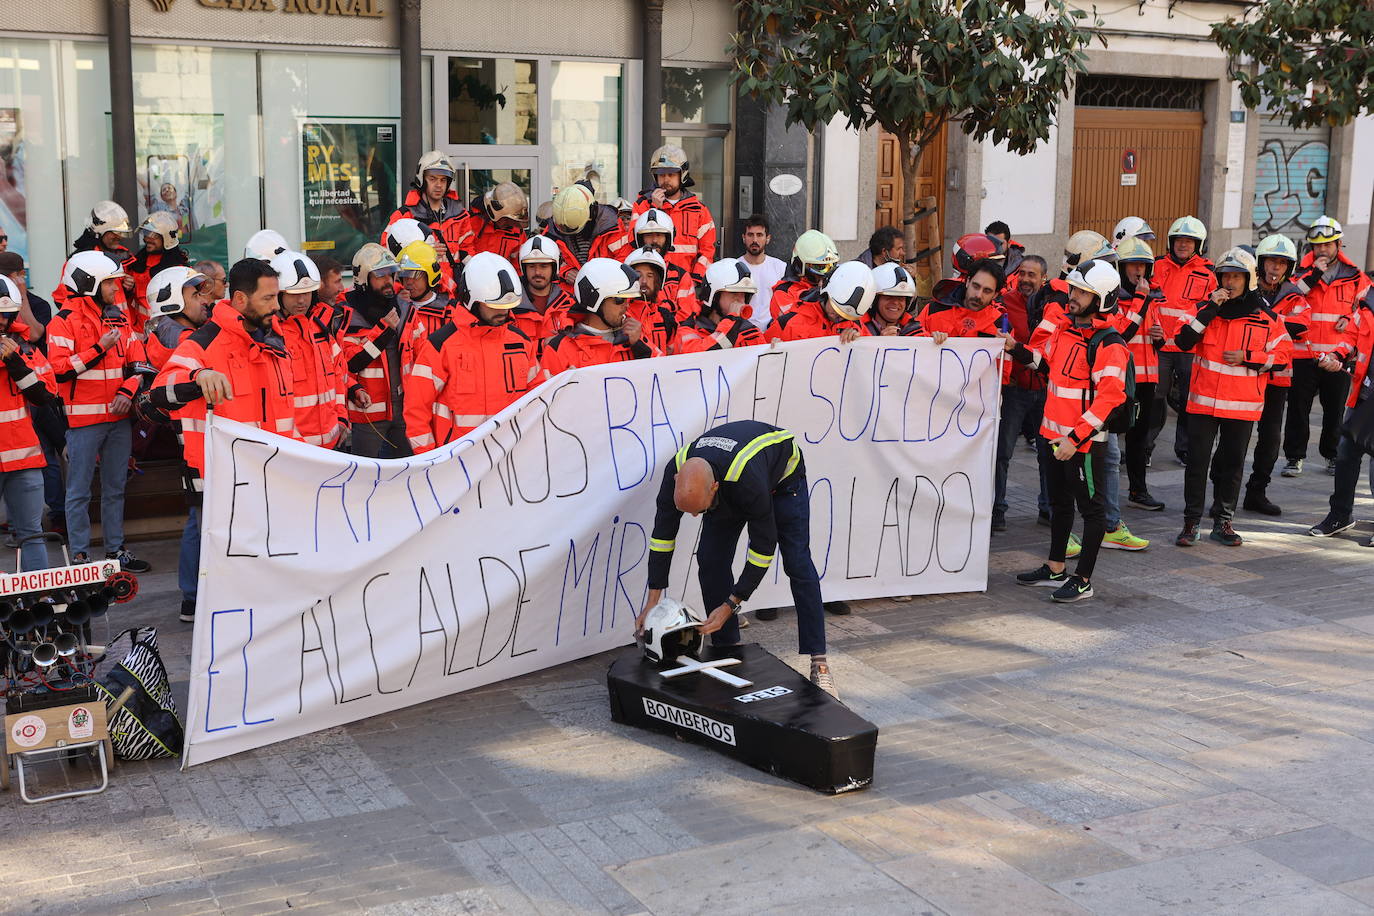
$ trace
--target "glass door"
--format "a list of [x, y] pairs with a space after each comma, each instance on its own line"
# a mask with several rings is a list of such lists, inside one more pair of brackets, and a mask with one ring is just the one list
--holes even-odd
[[524, 191], [529, 202], [526, 223], [532, 225], [535, 212], [544, 199], [536, 197], [535, 189], [542, 186], [538, 178], [539, 161], [537, 156], [494, 156], [490, 155], [468, 156], [454, 148], [449, 154], [455, 168], [455, 185], [461, 200], [466, 205], [498, 184], [509, 181], [514, 183]]

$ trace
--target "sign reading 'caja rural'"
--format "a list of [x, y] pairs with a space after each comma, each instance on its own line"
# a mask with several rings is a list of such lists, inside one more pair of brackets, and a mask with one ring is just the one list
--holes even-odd
[[[383, 17], [382, 0], [197, 0], [202, 7], [248, 11], [293, 13], [378, 18]], [[149, 0], [159, 12], [167, 12], [175, 0]]]

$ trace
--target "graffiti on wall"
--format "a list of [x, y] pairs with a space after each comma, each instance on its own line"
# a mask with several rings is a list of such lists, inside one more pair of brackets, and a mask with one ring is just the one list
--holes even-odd
[[1252, 216], [1252, 222], [1256, 233], [1261, 236], [1273, 233], [1301, 235], [1312, 222], [1324, 213], [1330, 153], [1328, 144], [1322, 141], [1269, 139], [1264, 143], [1259, 153], [1256, 170], [1256, 185]]

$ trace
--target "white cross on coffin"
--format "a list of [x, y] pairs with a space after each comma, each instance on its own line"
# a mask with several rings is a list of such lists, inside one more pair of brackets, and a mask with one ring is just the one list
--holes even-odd
[[734, 687], [744, 687], [751, 686], [753, 682], [720, 670], [720, 668], [740, 664], [741, 660], [737, 658], [726, 658], [705, 662], [686, 656], [679, 656], [674, 660], [682, 666], [680, 667], [660, 672], [662, 678], [669, 679], [692, 673], [700, 673]]

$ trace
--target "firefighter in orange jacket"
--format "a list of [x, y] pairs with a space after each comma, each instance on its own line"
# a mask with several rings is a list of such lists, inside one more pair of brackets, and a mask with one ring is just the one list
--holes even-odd
[[[97, 203], [89, 213], [85, 229], [74, 243], [72, 254], [88, 251], [99, 251], [120, 265], [131, 256], [126, 243], [131, 230], [129, 218], [123, 207], [114, 201], [106, 200]], [[59, 282], [49, 297], [58, 307], [64, 304], [71, 292], [64, 282]], [[132, 287], [134, 281], [126, 277], [121, 283], [126, 289]], [[67, 271], [65, 262], [60, 275], [65, 278]]]
[[1244, 541], [1231, 525], [1243, 477], [1245, 457], [1254, 425], [1262, 414], [1269, 373], [1290, 364], [1292, 343], [1281, 321], [1271, 315], [1257, 289], [1256, 259], [1243, 248], [1231, 248], [1214, 267], [1220, 285], [1174, 338], [1181, 350], [1194, 352], [1188, 407], [1190, 452], [1185, 477], [1184, 526], [1175, 542], [1180, 546], [1193, 546], [1198, 539], [1198, 525], [1203, 513], [1214, 444], [1216, 449], [1214, 526], [1209, 538], [1227, 546], [1238, 546]]
[[529, 338], [511, 318], [511, 312], [521, 300], [521, 287], [511, 262], [494, 252], [479, 252], [465, 262], [459, 291], [468, 307], [454, 307], [449, 321], [420, 345], [416, 361], [405, 382], [405, 417], [410, 446], [417, 454], [446, 444], [468, 433], [540, 382], [539, 341]]
[[660, 354], [667, 354], [676, 336], [679, 323], [676, 316], [676, 303], [669, 297], [664, 288], [668, 268], [662, 256], [651, 248], [636, 249], [624, 262], [639, 274], [640, 296], [631, 302], [628, 317], [639, 322], [645, 335]]
[[759, 289], [743, 259], [726, 258], [715, 263], [707, 270], [703, 286], [706, 299], [696, 316], [682, 323], [677, 332], [672, 349], [674, 353], [693, 353], [765, 344], [764, 336], [751, 321], [752, 299]]
[[643, 325], [627, 315], [631, 302], [640, 296], [639, 277], [635, 270], [614, 259], [593, 258], [579, 270], [575, 282], [576, 299], [571, 315], [577, 323], [554, 335], [545, 349], [542, 362], [547, 378], [569, 369], [661, 355], [645, 336]]
[[90, 251], [77, 253], [67, 261], [64, 282], [70, 293], [66, 304], [48, 324], [48, 353], [68, 418], [66, 504], [69, 539], [73, 560], [89, 557], [91, 531], [88, 512], [92, 481], [98, 461], [101, 474], [101, 523], [107, 558], [118, 559], [126, 571], [146, 572], [150, 567], [123, 548], [124, 493], [132, 442], [132, 429], [129, 419], [134, 397], [155, 371], [147, 361], [145, 348], [130, 326], [126, 312], [122, 267], [103, 253]]
[[204, 298], [202, 291], [207, 284], [205, 276], [187, 267], [173, 267], [159, 273], [148, 286], [148, 298], [151, 316], [145, 328], [147, 334], [144, 344], [151, 366], [160, 371], [185, 337], [205, 323], [214, 304]]
[[1295, 284], [1310, 305], [1310, 328], [1305, 339], [1296, 350], [1283, 446], [1287, 461], [1282, 475], [1292, 477], [1301, 475], [1310, 433], [1310, 415], [1314, 397], [1320, 401], [1322, 416], [1319, 453], [1325, 460], [1328, 473], [1334, 473], [1336, 452], [1349, 378], [1346, 373], [1319, 371], [1315, 359], [1339, 346], [1356, 304], [1370, 287], [1370, 280], [1343, 252], [1341, 242], [1343, 231], [1341, 225], [1329, 217], [1323, 216], [1314, 221], [1306, 233], [1307, 250], [1295, 273]]
[[[1106, 530], [1106, 501], [1099, 477], [1106, 460], [1107, 426], [1113, 412], [1126, 403], [1126, 378], [1131, 357], [1125, 343], [1110, 325], [1120, 281], [1116, 266], [1104, 260], [1090, 260], [1076, 264], [1066, 277], [1069, 293], [1069, 323], [1057, 329], [1039, 349], [1031, 349], [1008, 334], [1004, 344], [1015, 360], [1047, 374], [1048, 391], [1040, 429], [1040, 446], [1051, 508], [1051, 542], [1047, 560], [1039, 569], [1016, 576], [1019, 585], [1053, 587], [1052, 600], [1069, 603], [1094, 596], [1091, 579]], [[1067, 574], [1065, 561], [1076, 508], [1085, 520], [1075, 575]]]
[[698, 195], [687, 190], [694, 185], [685, 151], [680, 147], [668, 143], [652, 153], [649, 170], [656, 187], [642, 192], [634, 206], [635, 215], [642, 214], [651, 208], [667, 212], [675, 227], [672, 251], [665, 258], [669, 265], [681, 269], [685, 276], [681, 282], [696, 287], [704, 278], [705, 272], [715, 259], [717, 229], [709, 209]]
[[123, 264], [126, 276], [134, 280], [132, 289], [127, 290], [130, 306], [128, 310], [129, 318], [135, 332], [141, 334], [150, 315], [147, 293], [150, 280], [160, 271], [174, 267], [186, 267], [190, 260], [179, 242], [179, 222], [171, 212], [158, 211], [150, 214], [139, 228], [143, 235], [143, 247]]
[[1162, 296], [1157, 308], [1158, 322], [1160, 326], [1158, 358], [1159, 379], [1155, 393], [1157, 403], [1152, 410], [1151, 448], [1167, 419], [1169, 395], [1176, 394], [1178, 407], [1175, 429], [1174, 450], [1179, 461], [1186, 465], [1189, 452], [1189, 429], [1186, 419], [1193, 356], [1179, 347], [1175, 339], [1180, 330], [1194, 317], [1200, 304], [1211, 296], [1218, 286], [1212, 263], [1201, 254], [1207, 238], [1206, 226], [1196, 217], [1184, 216], [1174, 221], [1167, 233], [1168, 252], [1157, 259], [1152, 277]]
[[412, 218], [402, 218], [388, 225], [381, 235], [381, 243], [391, 254], [393, 258], [399, 259], [403, 249], [416, 242], [421, 242], [430, 246], [436, 255], [441, 276], [435, 287], [451, 297], [455, 289], [456, 273], [461, 268], [460, 251], [450, 251], [443, 236]]
[[1156, 347], [1159, 331], [1157, 311], [1163, 296], [1151, 280], [1156, 258], [1147, 242], [1138, 236], [1124, 235], [1116, 248], [1117, 262], [1121, 280], [1117, 312], [1113, 323], [1127, 344], [1135, 369], [1137, 403], [1141, 406], [1141, 415], [1126, 433], [1124, 439], [1124, 458], [1127, 470], [1129, 505], [1148, 511], [1164, 511], [1165, 503], [1150, 494], [1147, 482], [1150, 448], [1151, 412], [1157, 404], [1155, 393], [1159, 377], [1158, 355]]
[[1283, 511], [1267, 497], [1267, 488], [1281, 449], [1285, 411], [1292, 384], [1293, 368], [1310, 326], [1310, 306], [1292, 279], [1298, 259], [1296, 246], [1284, 235], [1274, 234], [1264, 238], [1256, 248], [1258, 271], [1258, 292], [1265, 301], [1268, 311], [1282, 322], [1292, 342], [1293, 359], [1289, 366], [1271, 373], [1266, 387], [1264, 408], [1256, 427], [1256, 437], [1251, 474], [1247, 482], [1242, 509], [1276, 517]]
[[221, 418], [236, 420], [279, 435], [295, 436], [292, 370], [283, 338], [274, 330], [273, 321], [279, 310], [277, 272], [267, 261], [247, 257], [233, 265], [228, 275], [229, 299], [217, 302], [209, 320], [180, 343], [146, 395], [148, 407], [169, 413], [179, 425], [185, 465], [184, 478], [189, 507], [179, 558], [178, 579], [182, 594], [181, 621], [193, 622], [197, 590], [199, 553], [199, 518], [203, 492], [204, 446], [208, 407]]
[[[21, 290], [8, 277], [0, 276], [0, 360], [5, 370], [5, 380], [0, 385], [0, 488], [13, 535], [19, 542], [19, 572], [49, 567], [46, 544], [35, 537], [41, 533], [44, 493], [43, 470], [47, 464], [39, 438], [37, 424], [47, 424], [43, 434], [52, 441], [60, 441], [65, 427], [59, 412], [50, 408], [60, 404], [56, 396], [52, 370], [43, 354], [27, 338], [29, 328], [17, 320], [23, 301]], [[33, 407], [46, 408], [35, 414]]]
[[827, 277], [823, 286], [807, 293], [794, 308], [780, 315], [763, 333], [768, 340], [788, 341], [837, 335], [842, 343], [850, 343], [861, 336], [860, 323], [871, 307], [876, 294], [876, 288], [871, 268], [859, 261], [850, 261], [840, 265]]
[[570, 310], [574, 300], [559, 279], [561, 255], [560, 247], [554, 239], [544, 235], [535, 235], [527, 239], [521, 246], [518, 263], [523, 289], [521, 301], [512, 311], [512, 319], [531, 340], [545, 342], [561, 330], [571, 325]]
[[876, 293], [874, 306], [861, 323], [861, 331], [866, 336], [910, 336], [918, 333], [921, 326], [912, 310], [916, 290], [914, 278], [908, 271], [895, 261], [888, 261], [873, 269]]
[[346, 296], [349, 320], [342, 337], [348, 375], [347, 404], [351, 430], [350, 453], [368, 457], [400, 457], [407, 453], [402, 406], [402, 376], [399, 337], [402, 320], [395, 289], [397, 263], [386, 249], [374, 242], [361, 247], [354, 257], [354, 287]]
[[819, 230], [807, 230], [796, 240], [785, 275], [773, 288], [769, 303], [772, 320], [776, 321], [780, 316], [793, 310], [805, 295], [823, 285], [826, 279], [839, 263], [838, 251], [833, 241]]
[[528, 206], [526, 194], [513, 182], [502, 182], [487, 191], [469, 207], [465, 215], [465, 225], [458, 248], [464, 260], [479, 252], [492, 252], [514, 263], [527, 236]]
[[417, 164], [416, 171], [402, 205], [392, 214], [389, 223], [405, 218], [412, 218], [441, 235], [450, 252], [456, 253], [461, 250], [461, 242], [468, 229], [465, 206], [459, 200], [453, 185], [455, 171], [449, 158], [436, 149], [423, 154]]
[[399, 282], [408, 308], [400, 336], [400, 363], [403, 376], [409, 372], [421, 342], [435, 332], [447, 321], [454, 306], [450, 297], [437, 288], [441, 276], [435, 251], [426, 242], [413, 242], [401, 251], [397, 258]]
[[560, 278], [569, 283], [579, 269], [593, 258], [604, 258], [623, 261], [634, 248], [628, 233], [621, 224], [614, 208], [595, 201], [593, 192], [585, 183], [577, 182], [561, 190], [553, 200], [552, 217], [545, 233], [560, 244]]
[[306, 443], [333, 450], [348, 438], [349, 426], [344, 405], [347, 391], [346, 378], [340, 371], [340, 343], [330, 329], [323, 309], [318, 308], [313, 294], [320, 288], [320, 278], [314, 262], [301, 252], [287, 251], [277, 256], [270, 264], [278, 276], [279, 313], [274, 325], [282, 338], [291, 369], [294, 436]]
[[[1350, 391], [1347, 401], [1347, 419], [1338, 446], [1333, 491], [1329, 501], [1330, 509], [1325, 519], [1308, 530], [1312, 536], [1328, 537], [1351, 528], [1356, 523], [1353, 515], [1355, 497], [1366, 455], [1374, 455], [1366, 419], [1365, 424], [1359, 422], [1359, 411], [1367, 418], [1370, 408], [1369, 401], [1374, 398], [1374, 378], [1370, 375], [1371, 355], [1374, 351], [1374, 289], [1366, 291], [1363, 297], [1356, 305], [1353, 316], [1344, 329], [1342, 341], [1332, 350], [1323, 354], [1317, 361], [1318, 368], [1329, 373], [1350, 373]], [[1374, 548], [1374, 536], [1365, 545]]]
[[920, 326], [919, 335], [933, 338], [937, 345], [941, 345], [950, 337], [994, 337], [1010, 331], [1010, 323], [1001, 307], [996, 301], [999, 291], [1005, 284], [1005, 277], [998, 261], [987, 259], [974, 265], [963, 283], [944, 281], [937, 285], [935, 296], [922, 311], [918, 319]]
[[698, 305], [695, 294], [698, 283], [691, 270], [694, 254], [674, 251], [676, 228], [670, 217], [662, 210], [651, 208], [638, 215], [633, 224], [633, 241], [636, 249], [652, 249], [661, 256], [665, 264], [665, 278], [661, 286], [664, 295], [672, 304], [675, 317], [681, 321], [698, 313]]

